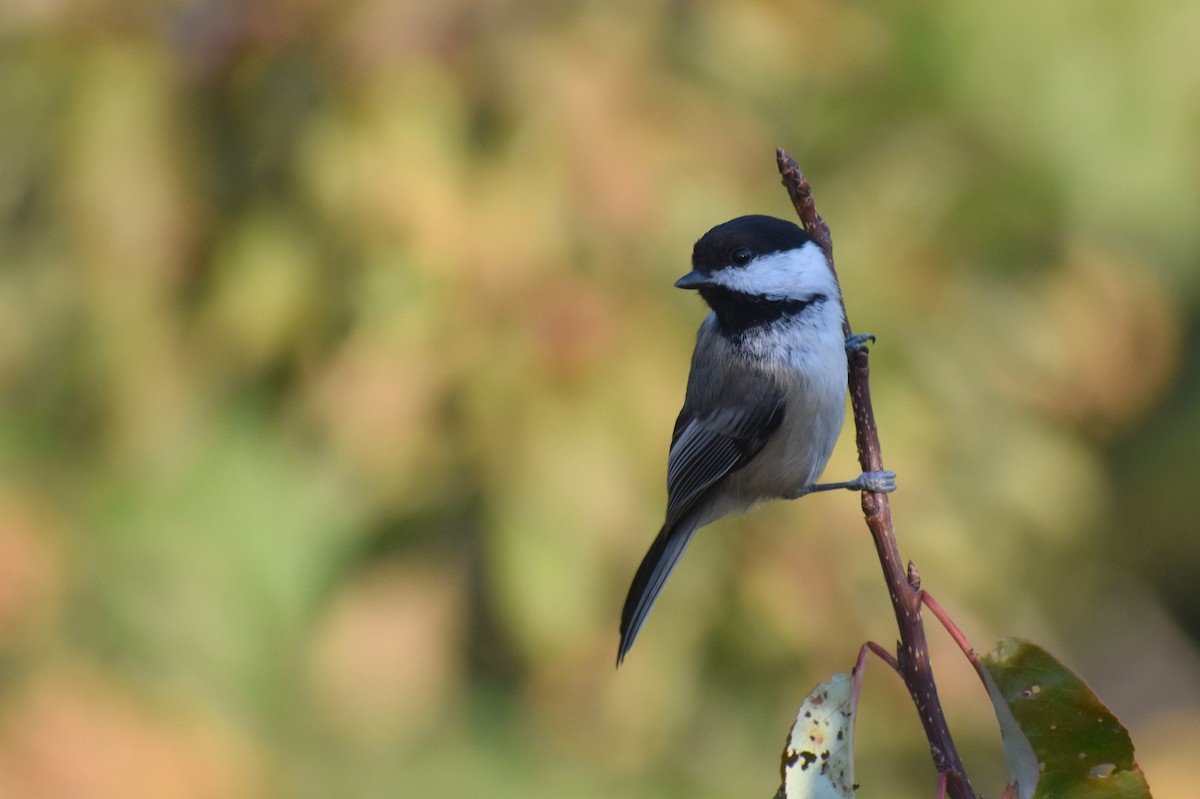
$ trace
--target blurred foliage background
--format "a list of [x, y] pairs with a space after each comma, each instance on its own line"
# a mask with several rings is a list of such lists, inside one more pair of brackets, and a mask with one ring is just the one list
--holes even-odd
[[[1191, 796], [1200, 730], [1200, 543], [1193, 511], [1200, 472], [1200, 129], [1200, 6], [1191, 2], [837, 3], [820, 0], [640, 3], [425, 0], [197, 0], [166, 3], [4, 0], [0, 12], [0, 789], [3, 797], [768, 797], [778, 784], [778, 756], [800, 698], [828, 673], [849, 668], [863, 640], [894, 641], [894, 622], [854, 495], [816, 496], [716, 524], [695, 541], [623, 669], [613, 671], [618, 615], [631, 574], [662, 520], [666, 449], [703, 307], [671, 286], [706, 228], [744, 212], [792, 216], [773, 164], [777, 144], [796, 154], [831, 225], [854, 326], [877, 334], [872, 380], [903, 552], [980, 649], [1004, 633], [1038, 640], [1078, 670], [1129, 726], [1155, 796]], [[857, 755], [862, 796], [931, 796], [929, 753], [901, 684], [876, 664], [869, 667]], [[977, 789], [998, 796], [1004, 772], [987, 698], [951, 643], [930, 628], [943, 696]], [[852, 437], [844, 436], [827, 475], [841, 480], [856, 473]]]

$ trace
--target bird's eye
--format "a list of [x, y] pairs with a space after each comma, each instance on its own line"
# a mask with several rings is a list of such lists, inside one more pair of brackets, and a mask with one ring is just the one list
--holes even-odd
[[732, 260], [735, 265], [744, 266], [752, 260], [753, 254], [748, 248], [738, 248], [732, 255]]

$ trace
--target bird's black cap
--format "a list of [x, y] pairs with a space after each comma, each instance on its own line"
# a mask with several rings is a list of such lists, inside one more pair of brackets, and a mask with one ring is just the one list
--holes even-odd
[[728, 266], [742, 266], [755, 258], [773, 253], [799, 248], [814, 240], [795, 223], [764, 215], [747, 215], [730, 220], [711, 229], [696, 242], [693, 252], [692, 264], [695, 271], [706, 274]]

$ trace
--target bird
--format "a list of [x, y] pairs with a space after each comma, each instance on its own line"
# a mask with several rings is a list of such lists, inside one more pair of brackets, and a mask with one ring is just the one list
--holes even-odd
[[895, 474], [889, 471], [867, 472], [848, 482], [816, 484], [827, 464], [844, 423], [849, 355], [875, 339], [869, 333], [846, 337], [839, 285], [820, 245], [796, 224], [769, 216], [748, 214], [709, 229], [693, 246], [692, 270], [674, 282], [676, 287], [697, 291], [711, 310], [698, 329], [683, 406], [675, 422], [668, 458], [667, 478], [668, 498], [664, 524], [635, 573], [621, 615], [617, 666], [624, 661], [656, 600], [696, 530], [714, 521], [771, 499], [793, 499], [818, 491], [837, 489], [889, 492], [895, 489]]

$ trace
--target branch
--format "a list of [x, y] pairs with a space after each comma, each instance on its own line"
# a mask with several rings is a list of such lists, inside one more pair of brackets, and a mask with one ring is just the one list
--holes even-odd
[[[864, 491], [862, 495], [862, 507], [882, 568], [895, 613], [900, 634], [896, 657], [900, 673], [918, 711], [939, 777], [939, 790], [944, 777], [946, 791], [952, 799], [974, 799], [974, 794], [951, 736], [939, 699], [930, 663], [928, 647], [920, 612], [921, 603], [920, 582], [914, 567], [909, 574], [903, 566], [895, 537], [888, 495]], [[870, 397], [868, 355], [864, 347], [850, 358], [848, 382], [856, 430], [856, 439], [860, 465], [864, 472], [881, 471], [883, 467], [879, 438]], [[779, 171], [804, 228], [824, 250], [831, 270], [837, 280], [829, 228], [816, 209], [811, 189], [794, 159], [781, 148], [776, 151]], [[848, 337], [852, 331], [843, 301], [843, 330]]]

